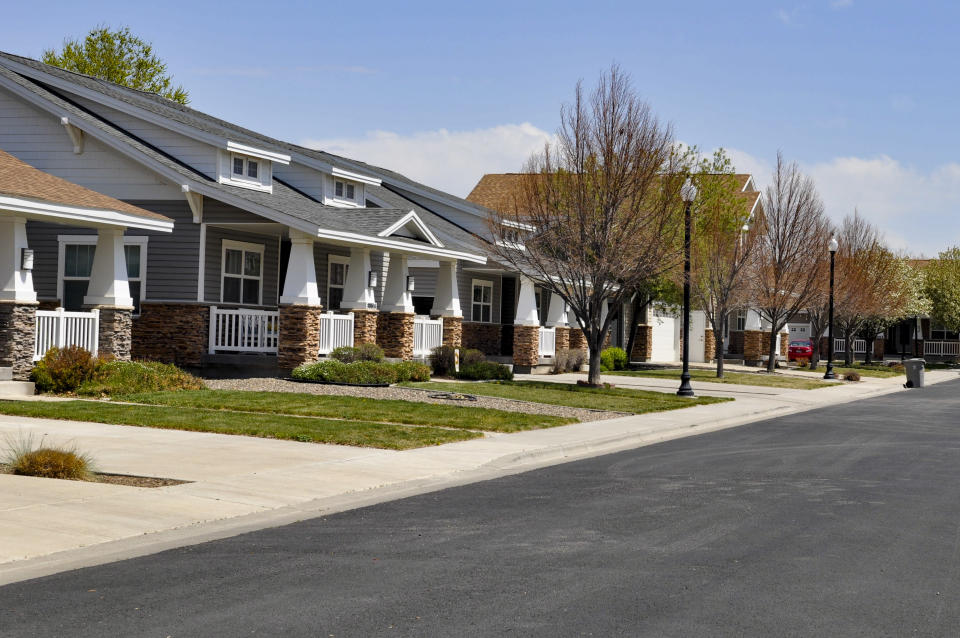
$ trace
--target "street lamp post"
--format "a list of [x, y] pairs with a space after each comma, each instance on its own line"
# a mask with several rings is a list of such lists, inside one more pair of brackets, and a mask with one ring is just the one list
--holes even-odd
[[682, 370], [680, 387], [677, 392], [677, 396], [688, 397], [695, 397], [694, 392], [690, 384], [689, 361], [690, 319], [690, 297], [691, 243], [691, 206], [697, 195], [697, 190], [692, 181], [688, 178], [681, 189], [681, 196], [685, 205], [684, 216], [684, 286], [683, 307]]
[[833, 370], [834, 346], [833, 330], [834, 316], [834, 284], [835, 262], [835, 254], [838, 248], [838, 243], [835, 237], [831, 237], [828, 246], [830, 254], [830, 278], [829, 301], [828, 326], [828, 361], [824, 379], [835, 379], [836, 376]]

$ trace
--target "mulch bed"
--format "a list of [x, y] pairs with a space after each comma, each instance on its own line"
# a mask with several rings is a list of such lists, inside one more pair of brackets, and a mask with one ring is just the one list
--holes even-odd
[[[149, 477], [130, 475], [94, 472], [92, 479], [88, 482], [93, 482], [136, 487], [156, 488], [183, 484], [193, 482], [168, 478]], [[9, 465], [0, 464], [0, 474], [13, 474]]]

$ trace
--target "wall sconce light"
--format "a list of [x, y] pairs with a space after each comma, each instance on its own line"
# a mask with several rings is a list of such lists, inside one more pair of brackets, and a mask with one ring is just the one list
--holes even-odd
[[34, 266], [34, 250], [27, 248], [23, 248], [21, 252], [21, 269], [25, 271], [32, 271]]
[[408, 275], [406, 279], [406, 292], [414, 292], [415, 288], [415, 283], [414, 276]]
[[376, 271], [372, 270], [368, 272], [368, 287], [373, 288], [377, 287], [378, 283], [378, 277]]

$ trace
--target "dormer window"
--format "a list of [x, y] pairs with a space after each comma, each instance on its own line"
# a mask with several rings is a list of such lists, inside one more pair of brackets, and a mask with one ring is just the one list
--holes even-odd
[[259, 164], [260, 160], [241, 155], [233, 154], [232, 159], [233, 168], [232, 173], [234, 179], [247, 179], [259, 181]]
[[219, 181], [230, 185], [269, 192], [272, 192], [272, 173], [271, 160], [261, 158], [256, 156], [238, 152], [221, 153]]
[[355, 185], [353, 184], [338, 180], [335, 180], [335, 197], [338, 199], [346, 199], [351, 201], [355, 201]]

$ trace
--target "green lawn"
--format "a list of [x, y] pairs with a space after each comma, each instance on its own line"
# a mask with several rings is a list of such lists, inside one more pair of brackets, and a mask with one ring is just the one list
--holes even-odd
[[400, 450], [435, 445], [481, 437], [480, 432], [432, 427], [415, 427], [363, 421], [336, 420], [264, 413], [225, 412], [217, 410], [117, 404], [97, 401], [29, 402], [2, 400], [0, 404], [0, 414], [42, 418], [71, 420], [137, 426], [243, 435], [260, 437]]
[[533, 381], [504, 381], [500, 382], [466, 383], [431, 382], [407, 384], [413, 387], [529, 401], [580, 408], [622, 412], [638, 414], [716, 403], [733, 399], [713, 397], [681, 398], [673, 394], [621, 388], [590, 388], [568, 384]]
[[386, 400], [348, 396], [318, 395], [303, 393], [260, 392], [217, 390], [197, 391], [159, 392], [123, 396], [123, 401], [187, 408], [195, 408], [345, 419], [359, 421], [382, 422], [501, 432], [511, 432], [552, 427], [577, 422], [574, 418], [529, 414], [469, 406], [453, 406], [397, 400]]
[[[844, 375], [850, 372], [856, 372], [865, 377], [886, 378], [891, 378], [901, 376], [905, 376], [905, 371], [901, 369], [893, 369], [885, 365], [873, 364], [866, 366], [862, 363], [858, 362], [849, 367], [843, 365], [842, 362], [834, 362], [834, 372], [839, 375]], [[826, 370], [826, 361], [821, 361], [815, 371], [808, 371], [811, 375], [818, 374], [822, 377]]]
[[[814, 389], [833, 386], [837, 384], [811, 378], [807, 378], [777, 374], [730, 372], [725, 370], [723, 378], [717, 378], [715, 370], [691, 369], [690, 373], [692, 380], [714, 383], [737, 384], [772, 387], [795, 389]], [[628, 370], [602, 373], [613, 375], [676, 379], [679, 384], [680, 369], [651, 369], [649, 370]]]

